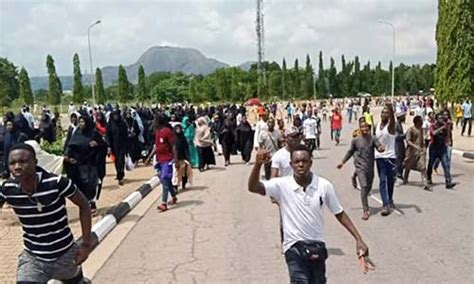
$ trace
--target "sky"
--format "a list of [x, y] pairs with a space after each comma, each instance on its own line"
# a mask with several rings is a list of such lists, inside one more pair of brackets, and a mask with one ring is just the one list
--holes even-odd
[[[59, 75], [71, 75], [73, 53], [79, 53], [83, 73], [90, 71], [87, 35], [88, 27], [97, 20], [103, 21], [90, 30], [94, 68], [120, 64], [127, 65], [135, 63], [139, 56], [150, 47], [163, 45], [195, 48], [207, 56], [234, 66], [247, 61], [255, 61], [257, 57], [257, 41], [255, 29], [256, 0], [146, 0], [0, 0], [0, 57], [6, 57], [16, 65], [26, 67], [30, 76], [44, 76], [47, 72], [45, 64], [47, 54], [51, 54], [56, 62], [56, 68]], [[264, 0], [265, 42], [265, 59], [280, 63], [284, 57], [290, 67], [297, 57], [302, 66], [307, 53], [311, 57], [313, 66], [317, 67], [318, 52], [322, 50], [326, 67], [329, 62], [329, 56], [333, 56], [338, 64], [343, 53], [347, 61], [358, 55], [362, 63], [370, 60], [373, 66], [380, 60], [386, 67], [392, 56], [392, 31], [390, 26], [379, 23], [379, 19], [393, 23], [396, 27], [396, 54], [395, 63], [415, 64], [434, 63], [436, 54], [435, 30], [437, 17], [437, 1], [433, 0]]]

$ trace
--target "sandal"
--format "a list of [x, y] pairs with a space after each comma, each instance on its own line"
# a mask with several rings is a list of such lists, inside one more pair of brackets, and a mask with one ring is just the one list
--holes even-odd
[[361, 218], [362, 220], [367, 221], [369, 218], [369, 212], [365, 211], [362, 217]]

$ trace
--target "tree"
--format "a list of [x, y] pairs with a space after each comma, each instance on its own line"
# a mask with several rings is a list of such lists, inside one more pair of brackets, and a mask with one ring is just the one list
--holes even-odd
[[147, 101], [149, 99], [148, 94], [145, 77], [145, 72], [142, 64], [139, 68], [138, 71], [138, 84], [137, 89], [138, 99], [140, 99], [143, 103], [143, 101]]
[[319, 62], [317, 86], [317, 90], [319, 95], [321, 96], [325, 96], [326, 95], [328, 90], [326, 90], [325, 81], [325, 73], [323, 61], [323, 55], [321, 50], [319, 53]]
[[336, 79], [337, 71], [335, 66], [335, 62], [332, 56], [330, 59], [330, 67], [328, 71], [329, 87], [331, 93], [336, 95], [338, 96], [341, 94], [338, 94], [337, 90], [337, 86]]
[[128, 80], [127, 75], [125, 68], [121, 65], [119, 65], [118, 72], [118, 98], [121, 103], [127, 102], [131, 99], [130, 94], [130, 84]]
[[19, 76], [19, 90], [20, 98], [22, 99], [25, 104], [31, 106], [34, 102], [34, 98], [28, 74], [25, 68], [21, 68], [21, 70]]
[[5, 106], [9, 106], [11, 102], [19, 96], [19, 84], [17, 67], [12, 63], [5, 58], [0, 58], [0, 106], [4, 107]]
[[305, 92], [305, 98], [311, 98], [313, 97], [314, 89], [314, 76], [313, 78], [314, 71], [312, 66], [311, 63], [309, 54], [307, 54], [306, 58], [305, 77], [305, 84], [304, 88]]
[[232, 68], [231, 73], [230, 95], [231, 100], [235, 102], [236, 101], [241, 101], [242, 99], [242, 95], [240, 91], [239, 80], [238, 70], [236, 68]]
[[294, 98], [298, 98], [301, 97], [301, 80], [299, 70], [299, 65], [297, 57], [295, 60], [293, 72], [293, 96]]
[[104, 104], [107, 102], [107, 98], [106, 93], [104, 87], [101, 69], [100, 68], [96, 68], [95, 77], [95, 90], [97, 98], [97, 102], [100, 104]]
[[286, 61], [284, 57], [283, 60], [282, 65], [281, 84], [281, 95], [283, 99], [288, 99], [290, 94], [289, 87], [288, 83], [289, 84], [287, 68]]
[[358, 56], [356, 56], [354, 60], [354, 71], [352, 75], [352, 84], [351, 93], [352, 95], [356, 95], [357, 93], [361, 92], [361, 87], [360, 68], [360, 64]]
[[57, 75], [54, 63], [52, 56], [48, 54], [47, 57], [46, 64], [48, 72], [48, 80], [49, 84], [48, 97], [48, 103], [52, 105], [59, 105], [61, 101], [62, 89], [61, 83], [59, 78]]
[[464, 0], [458, 1], [450, 1], [438, 0], [438, 20], [436, 29], [437, 54], [435, 84], [436, 96], [440, 102], [449, 101], [453, 102], [464, 97], [474, 98], [474, 23], [474, 9], [473, 2]]
[[74, 75], [73, 82], [73, 102], [76, 103], [82, 103], [84, 99], [84, 90], [82, 82], [82, 76], [80, 66], [79, 56], [76, 52], [73, 57], [73, 77]]

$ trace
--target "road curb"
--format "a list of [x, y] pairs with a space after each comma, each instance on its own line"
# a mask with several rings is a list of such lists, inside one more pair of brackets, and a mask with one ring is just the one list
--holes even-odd
[[[91, 232], [91, 244], [92, 250], [107, 236], [126, 215], [156, 187], [160, 184], [159, 178], [155, 176], [140, 186], [137, 190], [133, 192], [129, 195], [121, 202], [114, 207], [97, 223], [92, 227]], [[82, 242], [82, 236], [78, 241], [79, 243]]]
[[452, 152], [454, 154], [460, 156], [464, 158], [470, 159], [474, 159], [474, 152], [463, 151], [455, 149], [453, 149]]

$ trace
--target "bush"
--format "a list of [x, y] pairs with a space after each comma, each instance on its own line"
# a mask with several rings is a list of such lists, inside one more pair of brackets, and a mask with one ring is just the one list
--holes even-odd
[[41, 143], [41, 147], [43, 151], [45, 151], [50, 154], [58, 155], [59, 156], [63, 156], [64, 153], [63, 148], [64, 141], [61, 139], [59, 139], [52, 143], [50, 143], [48, 142], [43, 140]]

